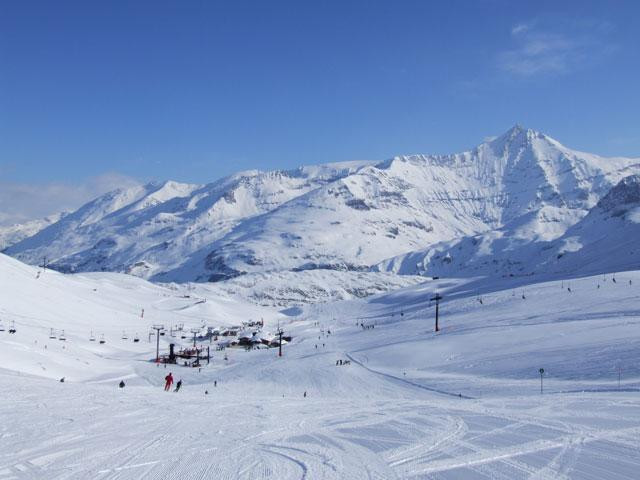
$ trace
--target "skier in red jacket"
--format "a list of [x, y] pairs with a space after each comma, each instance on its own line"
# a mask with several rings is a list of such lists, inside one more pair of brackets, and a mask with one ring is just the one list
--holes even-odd
[[169, 391], [170, 390], [173, 383], [173, 377], [171, 373], [171, 372], [165, 377], [165, 381], [166, 381], [164, 390], [167, 391]]

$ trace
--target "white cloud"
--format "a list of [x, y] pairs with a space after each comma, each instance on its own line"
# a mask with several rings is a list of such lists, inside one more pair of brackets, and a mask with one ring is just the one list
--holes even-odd
[[43, 184], [35, 184], [8, 182], [0, 182], [0, 225], [6, 225], [40, 218], [63, 211], [73, 211], [88, 201], [104, 193], [120, 188], [127, 188], [140, 184], [136, 179], [116, 173], [107, 173], [90, 179], [78, 184], [55, 182]]
[[513, 35], [517, 35], [525, 32], [530, 29], [530, 25], [525, 23], [521, 23], [514, 26], [511, 31]]
[[511, 30], [511, 35], [513, 42], [513, 48], [500, 52], [498, 56], [498, 63], [501, 69], [518, 76], [525, 77], [547, 74], [565, 74], [590, 65], [599, 61], [612, 51], [613, 46], [609, 41], [608, 37], [612, 30], [611, 24], [601, 22], [593, 22], [584, 20], [552, 25], [537, 21], [517, 24]]

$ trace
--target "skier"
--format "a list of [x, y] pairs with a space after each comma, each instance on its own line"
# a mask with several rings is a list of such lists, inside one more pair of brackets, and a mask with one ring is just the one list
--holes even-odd
[[180, 389], [182, 384], [182, 380], [181, 379], [176, 383], [176, 387], [174, 391], [174, 392], [178, 392]]
[[171, 373], [171, 372], [165, 377], [165, 381], [166, 381], [164, 390], [167, 391], [169, 391], [170, 390], [173, 383], [173, 377]]
[[123, 388], [125, 387], [125, 383], [122, 379], [119, 384], [119, 388]]
[[305, 391], [303, 395], [303, 398], [306, 398], [307, 396], [307, 392]]
[[217, 380], [214, 380], [214, 387], [217, 387]]

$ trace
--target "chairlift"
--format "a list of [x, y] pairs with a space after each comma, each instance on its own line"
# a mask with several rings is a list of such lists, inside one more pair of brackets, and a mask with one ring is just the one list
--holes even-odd
[[93, 333], [93, 331], [91, 331], [89, 341], [94, 342], [96, 339]]
[[5, 331], [4, 325], [3, 325], [1, 321], [0, 322], [0, 332]]
[[13, 322], [12, 320], [12, 325], [10, 329], [9, 328], [9, 333], [11, 334], [15, 334], [16, 332], [15, 323], [15, 319]]
[[181, 337], [181, 339], [186, 339], [187, 338], [186, 335], [182, 334]]
[[137, 333], [136, 333], [133, 340], [134, 343], [138, 343], [140, 340]]
[[124, 330], [121, 338], [124, 340], [127, 340], [128, 338], [128, 337], [125, 331]]
[[103, 335], [102, 333], [101, 338], [99, 342], [101, 344], [105, 344], [106, 342], [104, 338], [104, 333]]
[[64, 330], [62, 330], [60, 335], [59, 338], [60, 341], [66, 341], [66, 336], [65, 338]]
[[50, 332], [49, 338], [52, 339], [56, 339], [56, 337], [55, 332], [53, 328], [52, 329], [51, 327]]
[[164, 331], [160, 331], [160, 336], [165, 336], [165, 332]]

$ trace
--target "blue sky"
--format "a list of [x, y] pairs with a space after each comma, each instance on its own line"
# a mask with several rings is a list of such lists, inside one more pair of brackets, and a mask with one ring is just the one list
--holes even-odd
[[[637, 84], [640, 77], [640, 1], [522, 1], [506, 0], [428, 1], [392, 0], [278, 1], [34, 1], [3, 2], [0, 11], [0, 222], [41, 215], [48, 209], [70, 208], [90, 196], [121, 183], [165, 179], [204, 183], [239, 170], [289, 168], [302, 164], [361, 159], [383, 159], [402, 153], [447, 153], [467, 149], [517, 123], [543, 131], [571, 147], [605, 155], [640, 156], [640, 97]], [[19, 187], [35, 204], [28, 208], [11, 193]]]

